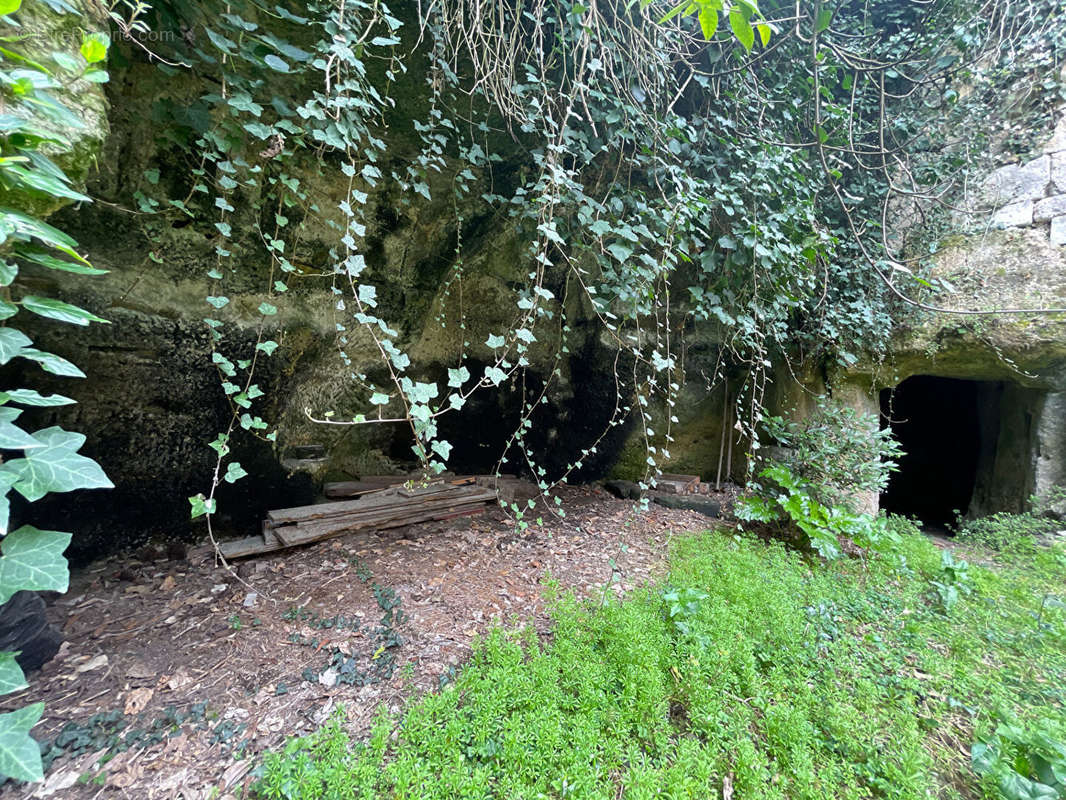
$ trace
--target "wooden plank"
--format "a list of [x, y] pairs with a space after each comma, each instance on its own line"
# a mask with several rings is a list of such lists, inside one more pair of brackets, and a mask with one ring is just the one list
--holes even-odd
[[280, 539], [276, 534], [274, 527], [268, 520], [264, 520], [262, 524], [262, 536], [265, 544], [280, 544], [282, 543]]
[[481, 507], [495, 498], [495, 493], [484, 492], [480, 495], [476, 495], [446, 503], [439, 503], [396, 510], [387, 515], [340, 517], [299, 523], [276, 528], [275, 533], [289, 546], [306, 543], [341, 533], [370, 527], [380, 529], [385, 529], [437, 519], [448, 515]]
[[470, 491], [473, 487], [461, 486], [451, 486], [442, 482], [426, 487], [407, 490], [401, 487], [392, 487], [365, 494], [354, 499], [290, 508], [271, 510], [267, 512], [268, 519], [276, 525], [340, 516], [372, 509], [378, 509], [436, 495], [452, 494], [456, 496], [465, 491]]
[[325, 483], [324, 492], [325, 496], [333, 499], [354, 497], [385, 488], [402, 485], [407, 479], [403, 476], [371, 476], [355, 481], [346, 481]]
[[454, 513], [447, 514], [433, 517], [433, 521], [443, 521], [465, 517], [479, 516], [485, 513], [485, 508], [484, 504], [468, 510], [458, 511]]
[[262, 534], [244, 538], [244, 539], [225, 541], [219, 543], [219, 550], [223, 557], [229, 560], [280, 550], [286, 546], [276, 539], [271, 543], [265, 542]]
[[380, 494], [374, 502], [367, 503], [365, 497], [359, 500], [272, 511], [270, 515], [293, 520], [288, 524], [280, 524], [272, 519], [264, 520], [261, 534], [238, 540], [219, 543], [220, 550], [225, 559], [239, 558], [278, 550], [337, 536], [350, 531], [368, 528], [385, 529], [423, 522], [482, 513], [485, 505], [497, 499], [494, 491], [468, 485], [451, 486], [445, 485], [412, 491], [405, 497], [390, 489]]
[[398, 488], [385, 488], [351, 500], [322, 503], [305, 506], [271, 510], [267, 512], [267, 518], [276, 525], [297, 522], [304, 520], [318, 519], [375, 508], [382, 508], [403, 500], [397, 496]]
[[329, 503], [295, 509], [268, 512], [268, 516], [276, 526], [324, 520], [386, 517], [400, 509], [437, 503], [445, 503], [473, 498], [488, 502], [490, 491], [474, 487], [448, 487], [438, 491], [423, 490], [402, 495], [396, 490], [384, 490], [391, 494], [368, 495], [356, 500], [339, 503]]
[[267, 520], [262, 523], [262, 533], [237, 540], [224, 541], [219, 543], [219, 550], [223, 557], [229, 560], [279, 550], [286, 546], [276, 534], [273, 528]]

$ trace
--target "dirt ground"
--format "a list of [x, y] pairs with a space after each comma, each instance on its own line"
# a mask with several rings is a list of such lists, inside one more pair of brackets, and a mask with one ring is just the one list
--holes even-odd
[[543, 595], [546, 575], [584, 596], [626, 592], [660, 574], [672, 537], [713, 524], [701, 514], [650, 505], [646, 513], [595, 488], [573, 487], [562, 491], [565, 519], [544, 515], [544, 525], [518, 532], [497, 507], [480, 516], [383, 532], [359, 532], [287, 552], [273, 553], [237, 565], [237, 578], [216, 564], [211, 546], [197, 547], [178, 560], [150, 551], [93, 564], [72, 574], [70, 590], [52, 605], [49, 614], [68, 639], [57, 657], [31, 678], [28, 691], [3, 698], [1, 712], [43, 699], [47, 710], [32, 734], [47, 745], [45, 781], [38, 785], [0, 786], [0, 798], [238, 798], [251, 782], [257, 755], [291, 735], [311, 732], [342, 706], [353, 734], [365, 732], [382, 706], [395, 714], [409, 698], [441, 687], [469, 655], [473, 640], [495, 623], [532, 624], [543, 634], [550, 628]]

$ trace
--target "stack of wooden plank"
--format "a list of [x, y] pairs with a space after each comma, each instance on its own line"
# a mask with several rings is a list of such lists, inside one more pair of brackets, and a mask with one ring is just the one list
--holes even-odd
[[378, 530], [478, 513], [489, 503], [496, 501], [496, 493], [491, 489], [469, 484], [463, 485], [442, 482], [411, 489], [400, 486], [371, 491], [351, 500], [268, 511], [261, 535], [220, 543], [221, 554], [229, 559], [269, 552], [312, 542], [360, 529], [372, 528]]
[[[537, 497], [542, 492], [536, 483], [511, 475], [456, 475], [445, 473], [439, 477], [445, 483], [455, 486], [474, 485], [495, 490], [501, 502], [505, 503], [520, 502]], [[356, 480], [325, 483], [324, 490], [326, 497], [333, 499], [356, 497], [375, 492], [383, 488], [400, 486], [412, 479], [417, 480], [417, 476], [391, 475], [367, 475]]]

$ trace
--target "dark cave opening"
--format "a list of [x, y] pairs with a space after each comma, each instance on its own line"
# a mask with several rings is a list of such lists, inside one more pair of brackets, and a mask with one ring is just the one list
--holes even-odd
[[1035, 422], [1042, 412], [1046, 392], [1010, 381], [976, 380], [917, 375], [906, 379], [896, 387], [880, 392], [882, 424], [890, 426], [905, 452], [880, 499], [881, 508], [889, 512], [915, 517], [930, 528], [949, 528], [959, 514], [969, 519], [997, 512], [1017, 513], [1028, 509], [1035, 485], [1036, 461], [1039, 451]]
[[915, 517], [927, 525], [941, 527], [951, 524], [958, 513], [966, 513], [970, 508], [977, 484], [982, 448], [995, 447], [998, 431], [982, 425], [981, 404], [988, 394], [978, 381], [920, 375], [908, 378], [895, 388], [883, 390], [880, 399], [883, 424], [890, 425], [905, 453], [880, 500], [882, 508], [888, 512]]

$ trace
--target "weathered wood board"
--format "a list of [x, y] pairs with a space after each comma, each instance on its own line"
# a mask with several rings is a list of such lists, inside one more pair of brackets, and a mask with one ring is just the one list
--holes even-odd
[[455, 486], [444, 482], [424, 487], [410, 489], [394, 487], [379, 490], [350, 500], [268, 511], [261, 534], [243, 539], [219, 543], [219, 548], [224, 558], [231, 559], [269, 552], [321, 540], [355, 530], [368, 528], [383, 529], [465, 515], [482, 511], [487, 503], [495, 502], [497, 496], [495, 490], [469, 485]]

